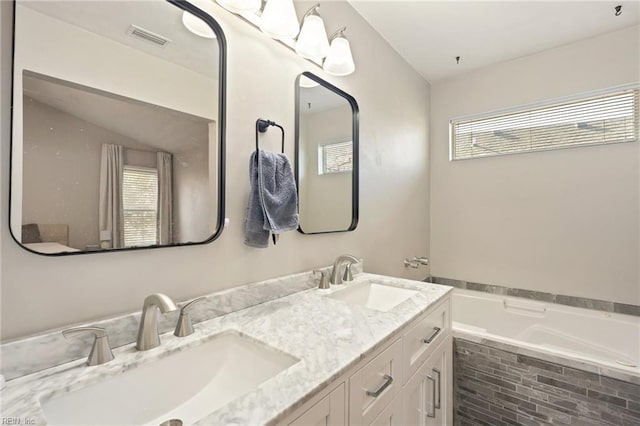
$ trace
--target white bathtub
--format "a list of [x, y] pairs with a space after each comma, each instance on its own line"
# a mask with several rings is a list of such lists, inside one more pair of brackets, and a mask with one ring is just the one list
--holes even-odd
[[487, 340], [501, 344], [500, 349], [515, 350], [521, 353], [550, 361], [629, 381], [629, 376], [640, 378], [640, 317], [602, 312], [519, 298], [459, 289], [455, 289], [453, 296], [453, 322], [454, 336], [478, 342]]

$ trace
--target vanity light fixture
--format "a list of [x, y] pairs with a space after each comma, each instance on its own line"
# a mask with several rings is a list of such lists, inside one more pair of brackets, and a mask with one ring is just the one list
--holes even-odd
[[262, 13], [260, 21], [260, 29], [266, 34], [273, 38], [281, 40], [288, 39], [294, 39], [300, 31], [300, 27], [293, 2], [293, 0], [267, 0]]
[[198, 17], [185, 10], [183, 13], [182, 18], [183, 25], [191, 32], [196, 35], [203, 38], [212, 39], [217, 38], [211, 27]]
[[323, 68], [328, 74], [335, 76], [344, 76], [352, 74], [355, 70], [355, 66], [350, 47], [350, 43], [344, 35], [344, 31], [346, 31], [346, 27], [343, 27], [338, 30], [329, 38], [330, 44], [330, 48], [328, 56], [324, 59]]
[[256, 0], [216, 0], [217, 3], [230, 12], [237, 15], [250, 24], [258, 28], [267, 35], [275, 39], [296, 52], [300, 56], [321, 67], [329, 74], [336, 76], [344, 76], [352, 74], [355, 70], [355, 66], [349, 42], [344, 35], [345, 26], [338, 30], [328, 38], [323, 20], [318, 13], [319, 3], [310, 8], [303, 17], [301, 24], [298, 20], [293, 0], [267, 0], [263, 1], [264, 6], [261, 11], [254, 12], [255, 4], [250, 8], [246, 6], [248, 11], [244, 12], [244, 6]]
[[327, 56], [330, 48], [324, 23], [318, 11], [320, 4], [318, 3], [309, 9], [305, 14], [302, 20], [302, 26], [295, 45], [295, 49], [298, 54], [307, 59], [318, 60]]
[[216, 2], [229, 11], [233, 13], [239, 14], [248, 13], [254, 13], [260, 10], [262, 4], [262, 0], [216, 0]]

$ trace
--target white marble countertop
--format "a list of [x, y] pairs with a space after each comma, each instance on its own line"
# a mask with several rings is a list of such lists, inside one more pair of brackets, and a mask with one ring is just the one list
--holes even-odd
[[[310, 289], [197, 324], [193, 335], [180, 339], [169, 333], [161, 335], [162, 345], [158, 348], [144, 352], [136, 351], [134, 343], [114, 350], [115, 360], [97, 367], [87, 367], [84, 360], [78, 360], [9, 381], [1, 392], [2, 417], [17, 417], [35, 424], [46, 424], [39, 402], [41, 398], [50, 398], [94, 384], [137, 366], [208, 341], [212, 336], [229, 331], [238, 332], [298, 358], [298, 363], [263, 383], [253, 390], [211, 413], [195, 424], [238, 425], [273, 424], [282, 419], [389, 339], [393, 335], [451, 291], [452, 287], [364, 273], [357, 275], [352, 283], [334, 287], [330, 290]], [[419, 291], [416, 295], [406, 300], [387, 312], [379, 312], [324, 296], [328, 293], [369, 280]]]

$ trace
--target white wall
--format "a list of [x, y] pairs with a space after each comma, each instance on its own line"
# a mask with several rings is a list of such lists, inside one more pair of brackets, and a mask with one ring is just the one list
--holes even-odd
[[634, 27], [489, 67], [432, 84], [431, 149], [431, 273], [436, 276], [635, 304], [640, 304], [639, 243], [640, 144], [636, 143], [581, 148], [452, 162], [448, 162], [449, 122], [451, 118], [497, 110], [640, 81], [640, 27]]
[[[231, 222], [218, 240], [209, 245], [50, 258], [23, 251], [8, 235], [8, 203], [10, 55], [11, 2], [0, 2], [2, 27], [1, 126], [2, 203], [0, 207], [2, 266], [1, 300], [2, 338], [8, 339], [51, 328], [140, 309], [144, 297], [153, 292], [163, 292], [177, 300], [328, 264], [339, 254], [348, 253], [364, 257], [369, 271], [403, 277], [424, 278], [429, 270], [404, 269], [402, 258], [428, 254], [428, 145], [429, 85], [387, 45], [381, 37], [345, 2], [323, 3], [323, 15], [329, 31], [346, 24], [358, 70], [345, 79], [326, 76], [322, 71], [211, 2], [201, 6], [211, 9], [225, 31], [228, 44], [227, 161], [227, 215]], [[307, 236], [294, 232], [282, 235], [276, 247], [256, 249], [243, 245], [243, 224], [249, 187], [248, 158], [254, 147], [255, 120], [260, 116], [282, 123], [287, 133], [286, 153], [294, 156], [295, 77], [305, 69], [319, 75], [354, 96], [359, 103], [361, 148], [360, 223], [356, 232], [314, 236]], [[296, 3], [297, 8], [302, 14], [308, 4]]]

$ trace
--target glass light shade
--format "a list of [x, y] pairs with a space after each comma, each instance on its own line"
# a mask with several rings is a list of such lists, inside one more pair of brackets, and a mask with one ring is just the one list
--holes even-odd
[[210, 26], [205, 22], [203, 20], [187, 11], [183, 11], [182, 20], [183, 24], [188, 30], [194, 34], [204, 38], [211, 39], [216, 38], [215, 34]]
[[261, 15], [260, 28], [264, 33], [275, 39], [293, 39], [298, 35], [300, 28], [294, 5], [292, 0], [268, 0]]
[[330, 48], [323, 20], [319, 15], [310, 15], [305, 18], [296, 43], [295, 48], [296, 52], [301, 56], [308, 59], [321, 59], [327, 56]]
[[351, 74], [355, 71], [355, 66], [352, 55], [349, 42], [346, 38], [340, 37], [336, 37], [331, 43], [329, 52], [323, 64], [323, 69], [329, 74], [336, 76], [345, 76]]
[[261, 5], [261, 0], [216, 0], [216, 2], [229, 11], [237, 14], [250, 13], [255, 13], [260, 9]]

